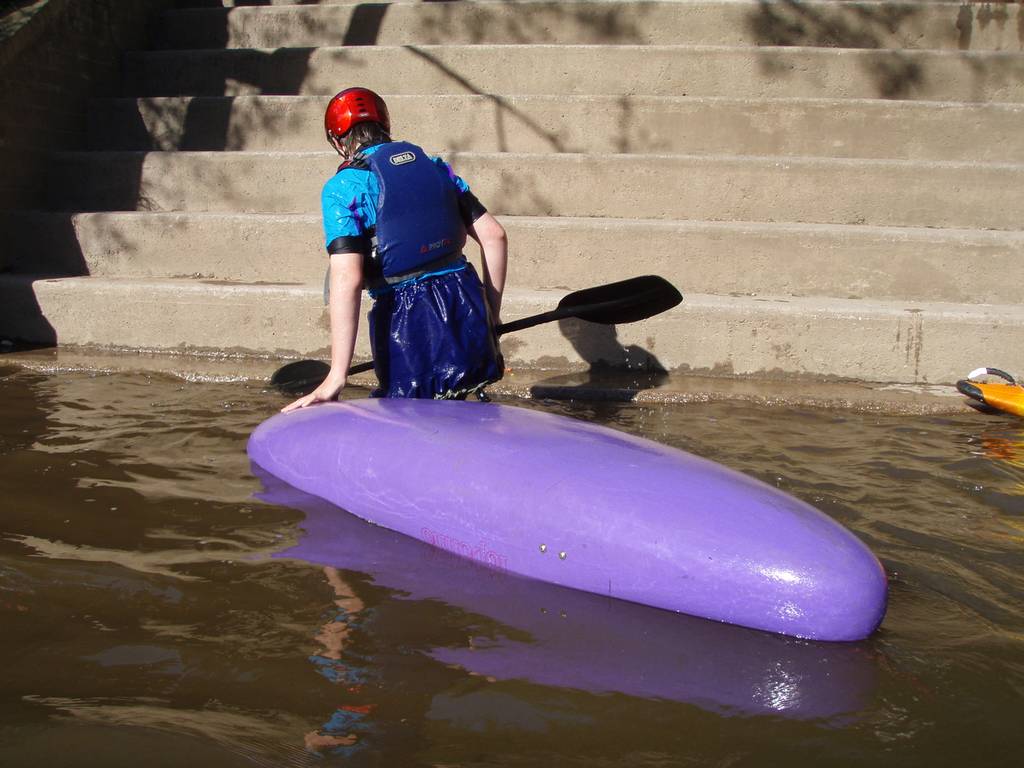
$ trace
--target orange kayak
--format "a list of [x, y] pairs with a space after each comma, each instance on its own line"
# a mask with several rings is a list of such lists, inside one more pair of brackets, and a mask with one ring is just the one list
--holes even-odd
[[[969, 374], [968, 378], [957, 382], [957, 389], [963, 394], [989, 407], [1019, 416], [1024, 417], [1024, 388], [1017, 384], [1012, 376], [998, 369], [990, 368], [979, 368]], [[984, 376], [992, 376], [1004, 379], [1006, 383], [997, 383], [977, 381]]]

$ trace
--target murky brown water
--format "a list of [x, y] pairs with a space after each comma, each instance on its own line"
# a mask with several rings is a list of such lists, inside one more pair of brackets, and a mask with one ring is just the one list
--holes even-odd
[[597, 420], [683, 448], [758, 476], [818, 506], [855, 531], [877, 552], [891, 576], [890, 610], [879, 634], [863, 644], [820, 646], [603, 600], [485, 572], [370, 526], [353, 524], [351, 536], [314, 563], [297, 559], [315, 539], [316, 521], [337, 513], [310, 499], [287, 497], [310, 515], [290, 508], [254, 498], [262, 486], [251, 474], [243, 449], [250, 430], [282, 403], [279, 395], [254, 386], [187, 383], [149, 376], [44, 375], [0, 369], [0, 766], [234, 766], [265, 765], [512, 766], [1017, 765], [1024, 742], [1024, 422], [978, 414], [944, 418], [881, 417], [716, 404], [666, 407], [524, 403]]

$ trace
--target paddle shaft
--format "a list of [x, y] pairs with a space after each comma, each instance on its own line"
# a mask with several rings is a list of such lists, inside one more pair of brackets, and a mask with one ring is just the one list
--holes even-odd
[[[500, 336], [505, 334], [522, 330], [549, 322], [614, 307], [622, 304], [622, 300], [618, 299], [577, 307], [561, 307], [506, 323], [499, 324], [495, 328], [496, 335]], [[348, 375], [354, 375], [372, 370], [374, 366], [373, 360], [358, 364], [349, 368]]]
[[[498, 336], [527, 328], [573, 315], [575, 313], [566, 310], [556, 309], [496, 326], [495, 331]], [[369, 371], [375, 367], [372, 361], [357, 364], [349, 368], [348, 375], [353, 375]], [[608, 305], [613, 302], [603, 302]]]
[[[683, 297], [669, 282], [657, 276], [647, 275], [573, 292], [563, 297], [555, 309], [496, 326], [494, 330], [497, 336], [565, 318], [573, 317], [600, 324], [630, 323], [661, 313], [681, 302]], [[297, 361], [277, 370], [270, 382], [279, 388], [311, 384], [315, 386], [324, 379], [327, 371], [307, 369], [312, 361]], [[372, 361], [351, 366], [348, 376], [372, 370], [374, 366]]]

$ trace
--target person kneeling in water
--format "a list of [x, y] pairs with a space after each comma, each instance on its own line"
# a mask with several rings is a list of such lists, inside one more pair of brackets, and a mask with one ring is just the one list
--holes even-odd
[[[365, 285], [374, 301], [369, 318], [371, 347], [379, 385], [371, 397], [461, 399], [502, 378], [504, 368], [494, 329], [499, 320], [507, 263], [507, 241], [503, 227], [474, 196], [467, 185], [443, 160], [428, 157], [418, 145], [391, 140], [389, 114], [382, 98], [366, 88], [348, 88], [331, 99], [325, 115], [326, 138], [344, 160], [337, 173], [325, 183], [322, 194], [323, 221], [329, 258], [329, 309], [331, 333], [331, 365], [329, 374], [316, 390], [281, 409], [287, 411], [334, 399], [345, 385], [358, 329], [361, 293]], [[481, 245], [484, 284], [462, 253], [468, 234]]]

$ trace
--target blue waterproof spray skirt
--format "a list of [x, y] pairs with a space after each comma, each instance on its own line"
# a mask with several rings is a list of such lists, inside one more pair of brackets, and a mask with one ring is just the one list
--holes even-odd
[[472, 266], [467, 264], [464, 268], [403, 283], [377, 296], [369, 317], [372, 350], [379, 387], [373, 393], [374, 397], [403, 398], [460, 398], [500, 379], [503, 374], [503, 363], [490, 322], [483, 286]]

